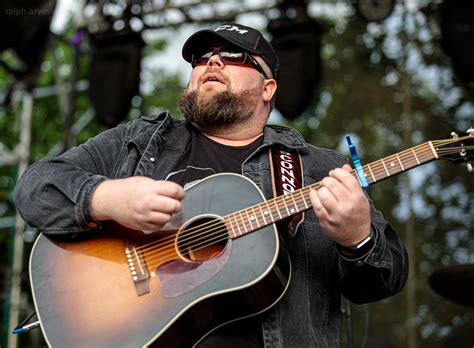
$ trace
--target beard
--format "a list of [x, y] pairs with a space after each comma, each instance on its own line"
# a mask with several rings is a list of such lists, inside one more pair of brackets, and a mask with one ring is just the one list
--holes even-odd
[[178, 107], [185, 119], [193, 123], [202, 129], [211, 129], [243, 122], [251, 117], [257, 104], [259, 92], [262, 88], [257, 87], [255, 88], [239, 92], [234, 92], [226, 91], [214, 93], [208, 97], [198, 90], [189, 92], [185, 90], [180, 96], [178, 100]]

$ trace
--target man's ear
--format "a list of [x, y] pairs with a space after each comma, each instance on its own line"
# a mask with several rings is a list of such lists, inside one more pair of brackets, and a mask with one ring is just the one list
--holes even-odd
[[271, 100], [276, 92], [277, 88], [277, 82], [273, 79], [266, 79], [264, 82], [263, 90], [262, 97], [263, 95], [263, 100], [267, 102], [271, 101]]

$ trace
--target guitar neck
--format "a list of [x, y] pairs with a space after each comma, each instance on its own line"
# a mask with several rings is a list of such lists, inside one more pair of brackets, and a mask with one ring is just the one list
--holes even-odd
[[[224, 217], [224, 221], [229, 232], [231, 238], [236, 238], [286, 218], [307, 210], [312, 207], [309, 195], [310, 190], [320, 188], [321, 184], [318, 182], [308, 186], [304, 187], [293, 192], [280, 196], [274, 198], [228, 215]], [[363, 172], [369, 184], [373, 184], [387, 178], [416, 167], [438, 158], [437, 153], [431, 141], [430, 141], [405, 150], [363, 166]], [[357, 177], [355, 170], [351, 170], [351, 174]]]

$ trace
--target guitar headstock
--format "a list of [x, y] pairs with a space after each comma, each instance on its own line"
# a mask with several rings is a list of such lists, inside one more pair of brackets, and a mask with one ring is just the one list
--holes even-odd
[[451, 133], [451, 138], [444, 140], [432, 141], [433, 145], [440, 159], [441, 158], [447, 159], [455, 163], [466, 163], [469, 172], [473, 172], [473, 165], [468, 162], [474, 159], [474, 128], [469, 128], [466, 132], [467, 135], [461, 136], [454, 132]]

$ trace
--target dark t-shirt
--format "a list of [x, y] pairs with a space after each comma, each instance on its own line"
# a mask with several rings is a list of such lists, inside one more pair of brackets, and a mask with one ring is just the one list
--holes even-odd
[[262, 143], [264, 137], [260, 137], [250, 144], [243, 146], [229, 146], [218, 143], [208, 138], [197, 130], [193, 128], [191, 134], [191, 140], [189, 143], [184, 156], [176, 165], [175, 169], [166, 176], [166, 180], [174, 181], [186, 188], [196, 182], [210, 175], [224, 172], [241, 173], [241, 166], [245, 159], [249, 157]]
[[[216, 142], [204, 136], [201, 132], [193, 128], [192, 133], [192, 138], [186, 150], [186, 154], [177, 164], [173, 171], [166, 176], [166, 180], [173, 181], [187, 188], [198, 181], [210, 175], [226, 172], [241, 173], [241, 165], [262, 143], [264, 137], [260, 137], [250, 144], [236, 147], [224, 145]], [[198, 345], [199, 348], [216, 348], [220, 347], [233, 348], [259, 348], [263, 347], [261, 327], [260, 321], [254, 317], [243, 319], [225, 325], [215, 330]]]

